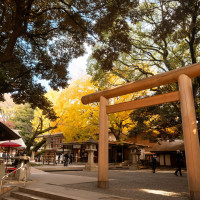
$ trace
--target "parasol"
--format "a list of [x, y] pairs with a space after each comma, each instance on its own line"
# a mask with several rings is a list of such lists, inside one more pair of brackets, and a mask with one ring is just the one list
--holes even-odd
[[3, 147], [9, 147], [7, 148], [14, 147], [18, 147], [22, 145], [19, 144], [11, 141], [8, 141], [0, 143], [0, 146]]
[[0, 146], [3, 147], [8, 147], [8, 155], [10, 151], [10, 147], [17, 147], [21, 146], [21, 145], [15, 142], [8, 140], [10, 141], [7, 141], [0, 143]]
[[8, 155], [10, 151], [10, 147], [16, 147], [23, 146], [15, 142], [8, 140], [10, 141], [7, 141], [0, 143], [0, 146], [3, 147], [8, 147], [8, 152], [6, 158], [6, 173], [7, 171], [7, 167], [8, 159]]

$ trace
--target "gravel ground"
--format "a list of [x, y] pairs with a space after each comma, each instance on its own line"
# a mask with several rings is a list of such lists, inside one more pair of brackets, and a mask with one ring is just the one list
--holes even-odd
[[[97, 187], [97, 183], [94, 184], [93, 182], [78, 184], [64, 185], [64, 187], [69, 188], [80, 189], [84, 190], [105, 193], [110, 195], [114, 195], [122, 197], [119, 199], [124, 199], [129, 198], [127, 199], [142, 200], [188, 200], [189, 198], [187, 179], [187, 174], [183, 172], [183, 177], [173, 175], [173, 171], [158, 171], [154, 174], [149, 170], [139, 170], [135, 171], [125, 170], [109, 170], [109, 189], [101, 189]], [[95, 177], [99, 177], [97, 172], [73, 171], [57, 171], [50, 173], [59, 174], [63, 174], [80, 176]]]

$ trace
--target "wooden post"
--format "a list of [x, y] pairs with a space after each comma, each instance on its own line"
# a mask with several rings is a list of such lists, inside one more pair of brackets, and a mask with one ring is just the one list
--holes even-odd
[[108, 188], [108, 116], [106, 113], [106, 107], [108, 104], [108, 99], [107, 99], [102, 96], [100, 98], [100, 102], [99, 121], [99, 140], [98, 159], [98, 187], [101, 188]]
[[200, 198], [200, 150], [198, 132], [196, 121], [196, 117], [194, 103], [192, 88], [192, 83], [190, 78], [184, 74], [181, 74], [178, 79], [180, 96], [181, 109], [182, 119], [183, 129], [184, 139], [186, 158], [187, 167], [188, 179], [188, 183], [190, 195], [192, 200], [199, 200]]

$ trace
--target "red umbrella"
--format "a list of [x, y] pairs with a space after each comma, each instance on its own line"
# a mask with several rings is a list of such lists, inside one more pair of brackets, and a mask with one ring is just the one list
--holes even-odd
[[0, 143], [0, 146], [3, 147], [8, 147], [8, 154], [10, 151], [10, 147], [17, 147], [22, 146], [20, 144], [13, 142], [9, 140], [10, 141], [7, 141]]
[[[20, 144], [13, 142], [9, 140], [10, 141], [7, 141], [0, 143], [0, 146], [3, 147], [8, 147], [8, 151], [7, 156], [9, 154], [10, 148], [11, 147], [17, 147], [22, 146]], [[8, 162], [8, 158], [6, 155], [6, 159], [7, 161], [6, 164]], [[6, 172], [7, 170], [7, 164], [6, 165]]]
[[7, 142], [0, 143], [0, 146], [3, 147], [17, 147], [22, 146], [20, 144], [10, 141], [5, 141]]

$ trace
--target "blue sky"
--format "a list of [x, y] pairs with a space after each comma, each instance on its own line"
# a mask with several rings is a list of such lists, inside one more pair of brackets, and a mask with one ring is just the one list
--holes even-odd
[[86, 48], [87, 52], [88, 53], [83, 56], [73, 60], [70, 64], [68, 69], [70, 73], [70, 77], [73, 79], [76, 79], [82, 75], [85, 75], [86, 74], [87, 60], [92, 51], [91, 52], [91, 48], [87, 47]]
[[[87, 52], [85, 55], [73, 60], [69, 65], [68, 69], [70, 78], [71, 78], [71, 81], [75, 80], [84, 75], [86, 75], [87, 60], [92, 51], [90, 47], [87, 46], [85, 47]], [[48, 81], [43, 80], [41, 80], [37, 82], [43, 83], [41, 84], [47, 88], [47, 90], [50, 89], [49, 84], [48, 86]], [[70, 84], [70, 81], [69, 82]]]

